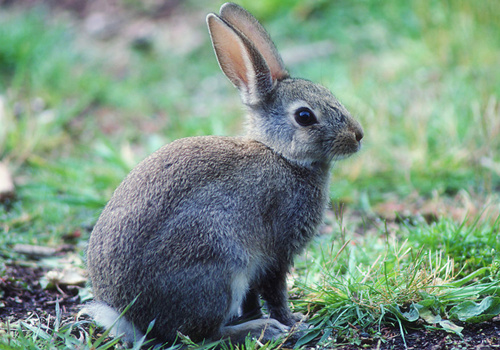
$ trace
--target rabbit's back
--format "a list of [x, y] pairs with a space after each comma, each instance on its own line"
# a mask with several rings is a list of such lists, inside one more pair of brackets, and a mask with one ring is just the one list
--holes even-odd
[[151, 320], [156, 319], [155, 329], [152, 334], [168, 340], [174, 335], [165, 334], [165, 329], [178, 330], [202, 338], [216, 333], [213, 327], [227, 321], [228, 315], [234, 317], [245, 293], [251, 286], [259, 284], [259, 279], [269, 267], [275, 264], [290, 265], [292, 258], [312, 236], [321, 218], [325, 199], [325, 183], [328, 172], [323, 169], [312, 170], [293, 165], [261, 143], [242, 138], [199, 137], [178, 140], [160, 149], [137, 166], [117, 189], [96, 224], [89, 243], [88, 264], [96, 299], [104, 302], [121, 311], [140, 293], [140, 297], [126, 315], [143, 332]]

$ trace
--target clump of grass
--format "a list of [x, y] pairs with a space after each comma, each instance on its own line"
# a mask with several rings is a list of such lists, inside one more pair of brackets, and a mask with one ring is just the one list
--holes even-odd
[[88, 321], [63, 320], [59, 304], [56, 304], [56, 314], [55, 318], [43, 318], [37, 315], [33, 315], [28, 319], [11, 324], [8, 322], [2, 325], [4, 333], [0, 339], [0, 347], [6, 350], [31, 349], [35, 350], [48, 349], [62, 349], [101, 350], [114, 349], [114, 347], [119, 341], [119, 337], [114, 340], [109, 340], [107, 331], [101, 335], [95, 335], [95, 326]]
[[459, 271], [456, 276], [460, 277], [472, 273], [485, 267], [492, 267], [491, 271], [492, 277], [500, 278], [500, 242], [497, 235], [500, 231], [500, 217], [498, 217], [491, 223], [487, 221], [482, 221], [479, 215], [472, 223], [468, 224], [466, 220], [459, 224], [448, 219], [443, 219], [428, 226], [407, 226], [407, 236], [414, 246], [431, 251], [439, 251], [446, 256], [452, 256], [455, 263], [454, 270]]
[[[308, 313], [315, 328], [300, 341], [302, 345], [315, 338], [325, 345], [351, 340], [353, 330], [379, 332], [382, 325], [392, 324], [400, 328], [403, 339], [406, 327], [417, 327], [422, 320], [430, 329], [436, 326], [458, 335], [462, 329], [455, 321], [476, 322], [490, 319], [500, 313], [500, 258], [497, 253], [497, 227], [492, 230], [475, 225], [455, 224], [445, 219], [436, 224], [428, 226], [423, 225], [418, 228], [428, 234], [410, 233], [407, 239], [401, 243], [399, 239], [401, 232], [390, 232], [387, 228], [376, 232], [370, 231], [362, 238], [356, 237], [351, 241], [343, 230], [343, 237], [336, 237], [325, 249], [325, 242], [321, 242], [314, 255], [315, 261], [305, 263], [308, 273], [299, 284], [299, 290], [305, 293], [301, 299], [294, 301], [296, 308]], [[470, 254], [464, 254], [465, 250], [472, 252], [479, 258], [470, 261]], [[475, 242], [475, 249], [471, 249], [471, 242]], [[447, 229], [439, 232], [439, 227]]]

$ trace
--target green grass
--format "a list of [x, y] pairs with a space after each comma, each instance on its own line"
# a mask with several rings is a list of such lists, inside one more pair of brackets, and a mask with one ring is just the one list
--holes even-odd
[[[490, 319], [500, 312], [500, 261], [498, 236], [500, 219], [492, 225], [476, 223], [470, 227], [443, 219], [431, 225], [401, 226], [395, 232], [382, 225], [370, 234], [361, 237], [350, 234], [343, 227], [341, 236], [321, 236], [311, 247], [306, 259], [299, 263], [298, 293], [303, 293], [299, 300], [294, 301], [296, 308], [311, 315], [310, 323], [317, 327], [303, 341], [319, 336], [322, 344], [326, 346], [348, 341], [354, 329], [368, 330], [376, 335], [382, 325], [391, 324], [402, 329], [416, 327], [418, 322], [423, 320], [428, 328], [441, 328], [460, 335], [461, 329], [454, 321], [478, 322]], [[474, 309], [482, 300], [491, 304], [490, 308]]]
[[[319, 336], [325, 345], [359, 341], [352, 325], [376, 334], [382, 325], [391, 324], [404, 330], [420, 319], [427, 328], [443, 328], [458, 334], [460, 321], [473, 322], [498, 314], [499, 283], [500, 139], [500, 28], [497, 23], [500, 4], [496, 0], [440, 2], [436, 1], [295, 1], [284, 7], [277, 1], [245, 1], [240, 2], [262, 20], [287, 60], [307, 52], [306, 59], [289, 66], [292, 75], [318, 81], [330, 88], [366, 129], [363, 150], [353, 158], [334, 165], [331, 189], [332, 203], [346, 203], [344, 219], [328, 219], [324, 234], [318, 237], [304, 255], [298, 258], [293, 293], [301, 297], [293, 302], [295, 309], [308, 312], [316, 328], [307, 337]], [[73, 18], [53, 14], [46, 8], [23, 9], [2, 8], [0, 12], [0, 160], [8, 164], [16, 180], [17, 199], [0, 205], [0, 264], [23, 258], [11, 250], [15, 243], [59, 246], [65, 234], [82, 230], [79, 254], [98, 215], [120, 181], [137, 162], [163, 144], [181, 137], [197, 135], [233, 135], [241, 133], [242, 111], [236, 91], [219, 72], [206, 31], [203, 13], [217, 11], [221, 1], [189, 2], [184, 9], [194, 17], [183, 36], [203, 39], [182, 50], [161, 31], [152, 40], [152, 50], [140, 50], [119, 38], [106, 44], [88, 35]], [[87, 326], [76, 322], [50, 330], [18, 325], [8, 330], [9, 337], [0, 339], [0, 349], [58, 349], [75, 347], [76, 334], [82, 334], [81, 349], [114, 346], [89, 333]], [[411, 216], [385, 222], [379, 204], [400, 203], [413, 207]], [[309, 44], [329, 40], [332, 50], [329, 54], [317, 54]], [[432, 223], [423, 221], [429, 203], [440, 209]], [[130, 0], [127, 10], [142, 11], [142, 5]]]

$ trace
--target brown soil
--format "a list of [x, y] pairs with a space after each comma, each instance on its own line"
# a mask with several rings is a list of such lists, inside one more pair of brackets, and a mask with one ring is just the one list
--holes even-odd
[[63, 318], [73, 317], [79, 310], [80, 306], [80, 300], [78, 294], [78, 287], [74, 286], [63, 287], [61, 286], [51, 289], [43, 289], [40, 283], [40, 280], [46, 272], [41, 267], [13, 265], [6, 265], [2, 275], [0, 271], [0, 321], [4, 322], [8, 320], [11, 324], [35, 314], [45, 317], [50, 316], [56, 317], [56, 305], [58, 302]]

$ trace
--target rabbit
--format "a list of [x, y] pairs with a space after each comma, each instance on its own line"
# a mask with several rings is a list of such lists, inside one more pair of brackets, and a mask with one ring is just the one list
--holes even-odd
[[[158, 342], [175, 343], [179, 332], [194, 341], [227, 339], [234, 343], [242, 343], [248, 335], [265, 342], [285, 337], [302, 322], [303, 316], [290, 312], [285, 278], [293, 265], [294, 256], [301, 252], [318, 230], [329, 196], [330, 167], [334, 161], [350, 156], [361, 148], [363, 128], [326, 88], [309, 81], [290, 77], [276, 48], [266, 30], [248, 11], [233, 3], [225, 3], [218, 14], [208, 14], [207, 23], [214, 50], [221, 70], [238, 90], [247, 111], [246, 134], [239, 137], [206, 136], [182, 138], [164, 146], [137, 165], [118, 187], [102, 212], [90, 236], [87, 251], [87, 265], [95, 300], [85, 309], [97, 321], [131, 342], [144, 334]], [[118, 321], [113, 323], [128, 305], [132, 305]], [[261, 299], [265, 302], [267, 314], [262, 313]]]

